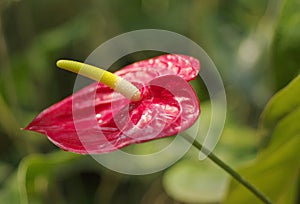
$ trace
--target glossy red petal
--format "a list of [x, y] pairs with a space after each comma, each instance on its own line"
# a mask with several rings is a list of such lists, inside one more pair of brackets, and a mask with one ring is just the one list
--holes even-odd
[[[189, 84], [185, 80], [190, 80], [197, 71], [189, 71], [192, 77], [184, 76], [184, 71], [177, 72], [180, 77], [172, 75], [166, 75], [171, 71], [160, 71], [171, 68], [160, 65], [155, 69], [150, 67], [151, 61], [147, 60], [126, 67], [124, 72], [124, 70], [117, 72], [121, 76], [135, 82], [137, 86], [142, 87], [143, 93], [143, 99], [138, 102], [132, 103], [123, 97], [115, 93], [109, 88], [104, 85], [95, 83], [86, 87], [78, 92], [45, 110], [34, 119], [25, 129], [34, 131], [46, 134], [53, 143], [65, 150], [78, 153], [100, 153], [113, 151], [127, 145], [173, 135], [184, 130], [193, 124], [199, 114], [199, 107], [198, 100]], [[172, 63], [179, 67], [178, 62], [183, 63], [182, 67], [186, 67], [188, 63], [185, 61], [190, 57], [180, 56], [186, 59], [177, 60], [179, 57], [172, 58]], [[169, 55], [165, 55], [154, 59], [160, 59], [165, 62]], [[198, 66], [192, 70], [199, 70], [199, 63], [193, 61], [189, 63]], [[162, 77], [158, 77], [160, 73], [167, 76]]]
[[[198, 60], [190, 56], [181, 55], [175, 54], [166, 54], [153, 58], [134, 63], [125, 67], [119, 71], [116, 72], [116, 74], [122, 76], [126, 75], [126, 79], [130, 81], [136, 81], [135, 79], [137, 78], [145, 83], [146, 83], [150, 80], [155, 78], [159, 76], [168, 75], [176, 75], [182, 78], [187, 81], [194, 80], [197, 75], [200, 69], [200, 64]], [[145, 77], [139, 76], [142, 72], [142, 75], [146, 75]]]
[[[114, 117], [106, 117], [103, 113], [102, 109], [95, 112], [91, 109], [81, 108], [74, 110], [63, 119], [59, 113], [57, 118], [55, 114], [57, 110], [55, 106], [52, 111], [44, 113], [33, 122], [28, 129], [37, 131], [46, 134], [53, 143], [65, 150], [83, 154], [88, 153], [92, 154], [108, 152], [112, 151], [133, 143], [138, 143], [160, 138], [174, 135], [181, 131], [185, 130], [193, 124], [199, 115], [199, 105], [198, 100], [191, 86], [184, 80], [174, 75], [170, 75], [157, 78], [151, 81], [148, 86], [143, 88], [143, 99], [138, 102], [132, 102], [124, 106], [119, 110], [113, 109], [120, 106], [120, 101], [112, 102], [108, 105], [113, 108], [111, 113]], [[47, 124], [50, 120], [55, 121], [60, 120], [56, 125], [44, 125], [45, 120]]]

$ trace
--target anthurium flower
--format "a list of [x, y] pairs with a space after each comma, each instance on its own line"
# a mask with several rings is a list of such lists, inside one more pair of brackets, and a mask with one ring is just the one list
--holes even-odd
[[54, 144], [64, 150], [82, 154], [93, 154], [104, 153], [116, 150], [133, 143], [138, 143], [174, 135], [189, 128], [199, 116], [200, 108], [198, 99], [193, 89], [188, 82], [196, 77], [200, 69], [199, 62], [195, 58], [183, 55], [168, 54], [134, 63], [118, 71], [113, 74], [90, 65], [68, 60], [62, 60], [58, 61], [57, 66], [83, 75], [98, 81], [80, 90], [72, 95], [48, 108], [39, 114], [25, 129], [45, 134]]

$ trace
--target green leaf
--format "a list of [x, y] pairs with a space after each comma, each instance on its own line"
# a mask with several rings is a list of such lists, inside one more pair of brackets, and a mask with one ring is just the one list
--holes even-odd
[[298, 134], [300, 133], [300, 127], [299, 123], [300, 115], [300, 106], [298, 106], [298, 107], [294, 109], [294, 111], [287, 115], [279, 121], [273, 131], [273, 134], [271, 138], [271, 141], [267, 148], [263, 150], [262, 151], [260, 156], [266, 156], [269, 154], [273, 153], [283, 145], [286, 143]]
[[278, 120], [283, 117], [291, 111], [296, 107], [300, 105], [300, 99], [297, 94], [300, 94], [300, 75], [298, 75], [291, 83], [272, 97], [272, 98], [267, 105], [262, 115], [262, 125], [268, 128], [271, 128], [276, 122]]
[[261, 120], [260, 123], [260, 129], [263, 135], [266, 139], [267, 140], [269, 140], [279, 120], [283, 119], [285, 117], [291, 112], [295, 111], [300, 105], [300, 97], [298, 97], [300, 94], [300, 75], [294, 79], [290, 84], [273, 96], [271, 100], [270, 100], [262, 114]]
[[[300, 163], [298, 151], [300, 144], [300, 129], [299, 125], [300, 117], [300, 102], [299, 98], [300, 88], [300, 76], [293, 80], [289, 85], [279, 92], [271, 99], [262, 115], [261, 126], [261, 130], [269, 136], [270, 140], [267, 147], [261, 151], [255, 162], [250, 165], [244, 167], [239, 170], [240, 174], [242, 175], [268, 196], [274, 203], [283, 204], [291, 204], [296, 202], [297, 195]], [[232, 181], [228, 194], [225, 200], [225, 203], [257, 203], [259, 202], [257, 198], [242, 186], [234, 181]]]
[[[275, 203], [281, 203], [283, 204], [294, 203], [296, 198], [295, 195], [295, 190], [291, 190], [295, 188], [297, 184], [299, 173], [299, 167], [298, 148], [300, 144], [300, 135], [298, 135], [295, 137], [276, 151], [277, 152], [268, 156], [270, 157], [264, 157], [259, 159], [253, 164], [247, 167], [242, 168], [239, 172], [242, 175], [259, 189], [267, 195]], [[258, 199], [246, 189], [242, 186], [234, 181], [232, 182], [226, 199], [224, 203], [241, 203], [246, 204], [259, 203]]]
[[185, 160], [178, 163], [169, 170], [166, 173], [163, 178], [163, 184], [166, 191], [169, 195], [177, 200], [184, 202], [192, 203], [207, 202], [217, 202], [221, 200], [225, 193], [227, 181], [227, 177], [226, 173], [211, 163], [207, 161], [203, 162], [196, 162]]

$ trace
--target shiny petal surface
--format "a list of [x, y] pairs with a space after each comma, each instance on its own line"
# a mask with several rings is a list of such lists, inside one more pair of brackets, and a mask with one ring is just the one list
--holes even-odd
[[119, 71], [116, 72], [116, 74], [126, 78], [127, 80], [132, 81], [136, 81], [137, 78], [139, 82], [146, 83], [150, 80], [155, 78], [159, 76], [170, 75], [176, 75], [182, 78], [187, 81], [193, 80], [197, 75], [200, 69], [200, 65], [198, 60], [192, 57], [183, 55], [168, 54], [164, 55], [134, 63], [125, 67]]
[[198, 99], [195, 94], [192, 88], [186, 81], [193, 79], [197, 74], [199, 70], [199, 62], [193, 58], [181, 55], [164, 55], [156, 58], [135, 63], [126, 67], [120, 71], [115, 73], [134, 83], [142, 92], [142, 100], [135, 102], [131, 102], [104, 85], [95, 83], [86, 87], [69, 97], [45, 110], [36, 117], [25, 129], [35, 131], [47, 135], [50, 140], [59, 147], [67, 151], [83, 154], [89, 153], [92, 154], [110, 152], [130, 144], [143, 142], [155, 139], [174, 135], [186, 129], [192, 125], [198, 117], [200, 112]]

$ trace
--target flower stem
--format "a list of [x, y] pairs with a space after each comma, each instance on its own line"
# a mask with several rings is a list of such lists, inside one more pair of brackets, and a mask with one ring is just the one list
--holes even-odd
[[183, 133], [183, 137], [188, 141], [192, 143], [194, 147], [195, 147], [203, 153], [209, 158], [216, 164], [221, 168], [231, 175], [231, 176], [246, 188], [250, 191], [259, 199], [263, 202], [267, 204], [272, 204], [272, 203], [269, 198], [260, 191], [254, 186], [246, 180], [237, 172], [228, 165], [225, 163], [215, 155], [209, 150], [203, 146], [197, 141], [193, 138], [188, 135]]

